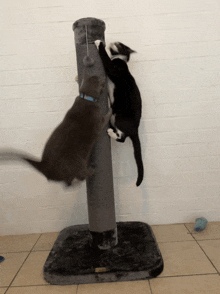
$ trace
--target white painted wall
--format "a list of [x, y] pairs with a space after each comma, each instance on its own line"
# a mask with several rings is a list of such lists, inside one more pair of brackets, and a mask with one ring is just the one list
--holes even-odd
[[[140, 130], [145, 170], [145, 179], [140, 188], [136, 188], [136, 168], [130, 139], [123, 145], [112, 141], [115, 195], [117, 221], [139, 220], [152, 224], [164, 224], [194, 221], [195, 217], [204, 216], [210, 221], [220, 220], [220, 54], [220, 5], [218, 0], [129, 0], [91, 0], [87, 1], [61, 0], [6, 0], [0, 1], [0, 147], [15, 147], [32, 153], [40, 157], [46, 140], [54, 128], [59, 124], [78, 92], [78, 87], [74, 80], [77, 73], [73, 28], [72, 23], [83, 17], [95, 17], [104, 20], [107, 27], [105, 36], [107, 42], [121, 41], [137, 51], [131, 58], [130, 67], [142, 94], [143, 106], [143, 114]], [[58, 231], [69, 225], [88, 223], [85, 184], [79, 189], [65, 191], [61, 185], [47, 182], [45, 178], [27, 166], [16, 164], [0, 165], [0, 234], [18, 234], [36, 232]]]

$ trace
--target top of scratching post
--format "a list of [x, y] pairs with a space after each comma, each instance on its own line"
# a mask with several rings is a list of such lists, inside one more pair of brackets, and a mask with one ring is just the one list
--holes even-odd
[[104, 42], [105, 42], [104, 37], [104, 33], [106, 26], [105, 27], [105, 22], [99, 19], [98, 19], [90, 17], [86, 18], [83, 18], [78, 20], [73, 23], [73, 29], [75, 36], [75, 44], [78, 45], [83, 45], [87, 44], [91, 45], [92, 43], [94, 46], [94, 41], [96, 40], [100, 40]]
[[81, 26], [85, 26], [85, 25], [89, 26], [93, 25], [94, 26], [99, 26], [103, 27], [104, 31], [106, 29], [104, 21], [102, 21], [102, 20], [90, 17], [86, 17], [88, 18], [82, 18], [73, 23], [73, 29], [74, 31], [77, 27]]

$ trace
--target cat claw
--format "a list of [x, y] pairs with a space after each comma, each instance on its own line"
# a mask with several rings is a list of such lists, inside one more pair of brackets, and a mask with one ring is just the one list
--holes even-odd
[[99, 46], [102, 41], [101, 40], [97, 40], [94, 42], [97, 48], [98, 50], [99, 48]]

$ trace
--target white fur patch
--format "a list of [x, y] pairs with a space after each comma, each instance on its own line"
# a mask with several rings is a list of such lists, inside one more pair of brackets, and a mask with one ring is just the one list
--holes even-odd
[[113, 104], [114, 100], [114, 92], [115, 86], [113, 82], [108, 78], [107, 79], [107, 83], [108, 89], [109, 97], [111, 101], [111, 104]]
[[109, 128], [107, 131], [108, 135], [114, 139], [116, 140], [117, 139], [121, 139], [123, 134], [123, 132], [116, 128], [116, 134], [113, 129]]
[[97, 40], [94, 42], [97, 48], [98, 50], [99, 48], [99, 46], [101, 42], [101, 40]]
[[109, 95], [108, 96], [108, 108], [111, 108], [111, 103]]
[[118, 138], [116, 134], [114, 133], [113, 129], [109, 128], [107, 131], [108, 135], [114, 139], [117, 139]]
[[111, 125], [115, 127], [115, 114], [113, 114], [110, 119]]
[[107, 54], [109, 57], [110, 59], [111, 57], [111, 53], [109, 49], [109, 48], [106, 47], [105, 49]]
[[122, 60], [126, 62], [127, 62], [127, 56], [119, 54], [119, 55], [112, 56], [111, 60], [117, 59], [117, 58]]
[[109, 48], [113, 48], [111, 49], [115, 51], [115, 52], [119, 52], [117, 46], [116, 47], [115, 43], [110, 43], [110, 44]]

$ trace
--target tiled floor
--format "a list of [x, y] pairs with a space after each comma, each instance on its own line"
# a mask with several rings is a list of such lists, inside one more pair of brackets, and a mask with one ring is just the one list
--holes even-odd
[[44, 281], [42, 270], [46, 259], [58, 234], [58, 233], [35, 234], [15, 236], [4, 236], [0, 237], [0, 255], [4, 256], [5, 260], [0, 265], [0, 294], [58, 294], [62, 293], [67, 294], [117, 294], [122, 293], [131, 294], [135, 293], [144, 294], [184, 294], [188, 293], [199, 294], [220, 294], [220, 222], [213, 223], [209, 223], [205, 230], [200, 233], [193, 233], [193, 224], [180, 224], [174, 225], [152, 226], [164, 260], [164, 270], [160, 276], [155, 279], [142, 281], [109, 283], [66, 286], [51, 286]]

